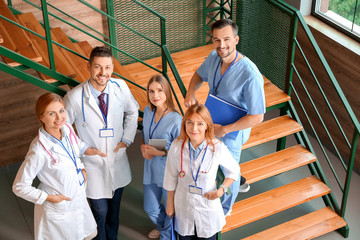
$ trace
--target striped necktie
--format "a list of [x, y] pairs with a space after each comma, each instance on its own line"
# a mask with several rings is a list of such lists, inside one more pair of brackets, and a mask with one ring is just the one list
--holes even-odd
[[107, 109], [108, 107], [104, 100], [105, 94], [107, 93], [102, 93], [98, 96], [99, 102], [99, 106], [104, 116], [107, 117]]

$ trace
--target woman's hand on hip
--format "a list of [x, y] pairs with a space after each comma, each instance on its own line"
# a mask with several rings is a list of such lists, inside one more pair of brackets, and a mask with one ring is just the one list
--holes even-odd
[[48, 195], [48, 198], [47, 196], [46, 201], [48, 201], [54, 203], [58, 203], [65, 200], [67, 201], [71, 201], [72, 199], [66, 196], [62, 195]]
[[123, 142], [119, 142], [116, 147], [114, 151], [116, 154], [118, 152], [120, 148], [126, 148], [127, 147], [125, 143]]
[[98, 155], [102, 157], [106, 157], [106, 154], [95, 148], [93, 148], [89, 147], [89, 149], [88, 147], [84, 153], [86, 155], [90, 155], [88, 156], [94, 155]]
[[214, 200], [218, 198], [223, 197], [221, 196], [225, 193], [224, 192], [223, 188], [219, 188], [218, 190], [212, 191], [209, 192], [204, 194], [203, 197], [208, 199], [210, 200]]

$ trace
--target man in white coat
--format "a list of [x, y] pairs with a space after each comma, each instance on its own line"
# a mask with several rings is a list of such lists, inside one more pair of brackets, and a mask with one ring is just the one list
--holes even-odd
[[109, 239], [113, 240], [117, 239], [119, 223], [119, 213], [122, 194], [124, 187], [130, 183], [131, 179], [131, 171], [126, 153], [126, 149], [133, 141], [136, 133], [138, 114], [138, 105], [125, 82], [123, 80], [111, 78], [113, 71], [113, 60], [111, 52], [107, 47], [96, 47], [91, 51], [88, 67], [90, 74], [90, 79], [71, 90], [67, 93], [64, 99], [66, 104], [67, 120], [70, 124], [75, 124], [78, 133], [81, 139], [88, 145], [96, 148], [105, 153], [107, 157], [95, 156], [85, 156], [82, 158], [88, 177], [87, 188], [86, 192], [98, 227], [98, 234], [96, 238], [102, 240]]

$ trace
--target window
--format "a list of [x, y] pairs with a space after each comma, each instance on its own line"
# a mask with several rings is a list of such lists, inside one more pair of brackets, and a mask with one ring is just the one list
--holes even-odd
[[350, 36], [360, 42], [360, 0], [314, 0], [313, 3], [312, 13], [317, 17], [338, 29], [339, 30]]

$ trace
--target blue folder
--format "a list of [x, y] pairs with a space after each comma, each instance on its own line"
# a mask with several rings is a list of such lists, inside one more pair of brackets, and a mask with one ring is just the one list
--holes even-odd
[[[212, 119], [215, 124], [226, 125], [233, 123], [237, 121], [244, 116], [247, 115], [247, 110], [243, 108], [237, 106], [211, 94], [209, 94], [205, 103], [205, 105], [208, 109], [211, 115]], [[237, 135], [238, 135], [239, 131], [235, 131], [227, 134], [226, 137], [233, 139], [236, 139]]]

